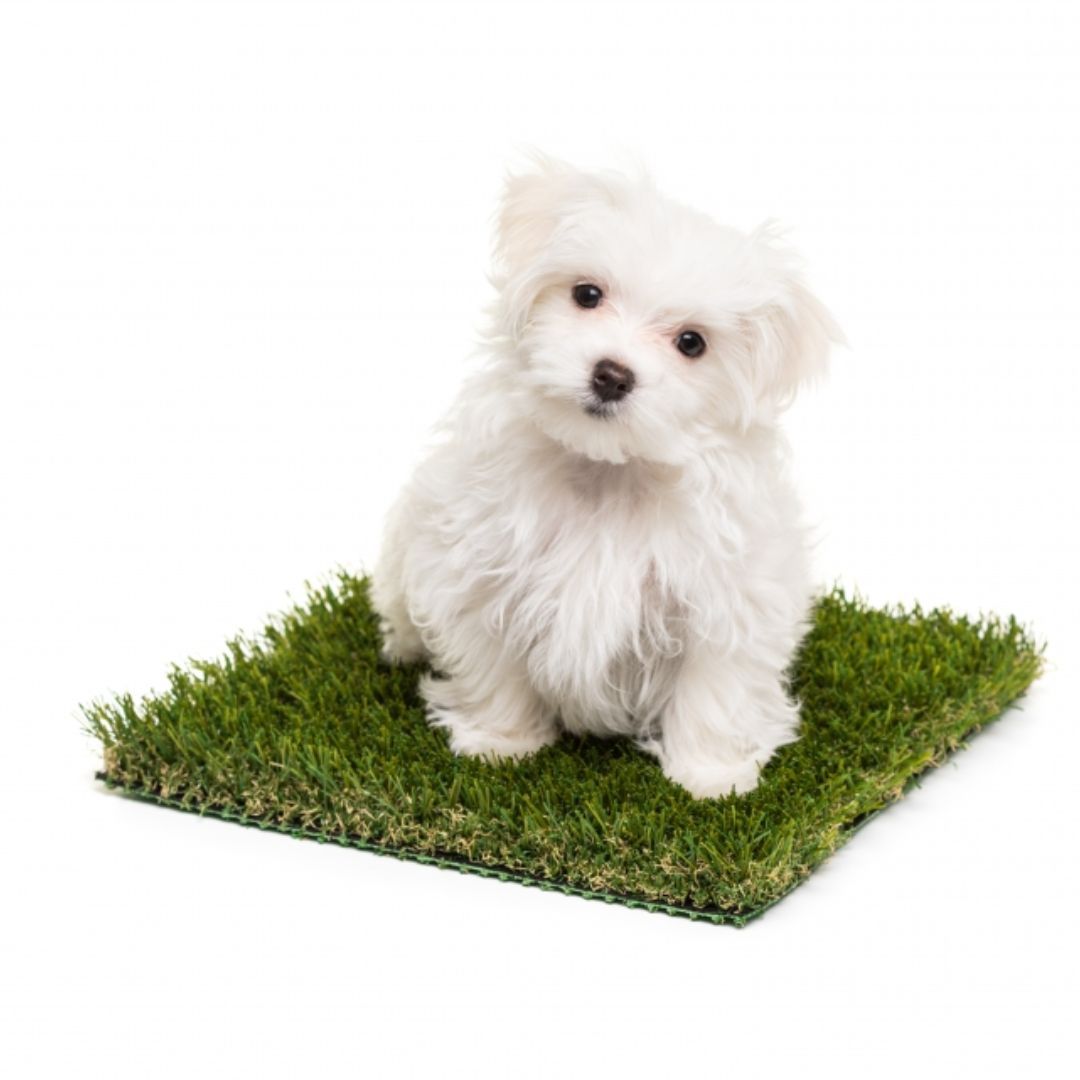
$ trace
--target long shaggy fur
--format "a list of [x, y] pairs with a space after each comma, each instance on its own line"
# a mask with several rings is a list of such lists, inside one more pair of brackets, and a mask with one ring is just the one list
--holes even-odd
[[[494, 280], [497, 290], [484, 368], [466, 384], [444, 427], [444, 438], [418, 470], [392, 510], [373, 586], [389, 660], [429, 659], [435, 672], [422, 683], [431, 721], [447, 730], [453, 751], [495, 759], [522, 757], [554, 741], [562, 730], [629, 737], [658, 758], [666, 775], [700, 797], [750, 790], [775, 749], [797, 737], [798, 711], [784, 679], [811, 605], [804, 531], [785, 467], [786, 447], [776, 420], [799, 386], [823, 371], [830, 342], [840, 337], [827, 313], [804, 287], [795, 260], [768, 226], [746, 236], [660, 195], [647, 179], [586, 172], [540, 157], [530, 171], [509, 179], [499, 219]], [[633, 371], [634, 387], [622, 401], [598, 404], [591, 374], [600, 359], [612, 359]], [[686, 328], [706, 338], [705, 354], [689, 360], [673, 344]], [[603, 302], [589, 310], [574, 303], [573, 287], [585, 281], [603, 289]]]

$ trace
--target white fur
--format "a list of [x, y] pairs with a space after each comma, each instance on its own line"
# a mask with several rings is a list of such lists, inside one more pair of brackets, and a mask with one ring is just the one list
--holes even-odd
[[[798, 706], [789, 697], [784, 675], [805, 628], [812, 598], [797, 502], [785, 474], [786, 447], [776, 419], [799, 385], [823, 370], [830, 341], [840, 338], [830, 318], [801, 282], [795, 261], [767, 227], [745, 236], [664, 197], [645, 179], [583, 172], [542, 157], [533, 170], [509, 179], [499, 222], [494, 282], [498, 291], [484, 368], [466, 384], [444, 428], [445, 438], [417, 471], [392, 511], [373, 586], [388, 659], [429, 660], [435, 672], [421, 684], [431, 721], [447, 730], [453, 751], [494, 759], [527, 756], [567, 731], [629, 736], [658, 758], [665, 774], [698, 797], [749, 791], [776, 748], [797, 738]], [[635, 387], [606, 417], [589, 414], [591, 370], [600, 358], [615, 359], [635, 372]], [[703, 333], [709, 348], [695, 361], [682, 356], [672, 342], [687, 327]], [[605, 300], [592, 311], [576, 306], [571, 289], [583, 281], [601, 286]]]

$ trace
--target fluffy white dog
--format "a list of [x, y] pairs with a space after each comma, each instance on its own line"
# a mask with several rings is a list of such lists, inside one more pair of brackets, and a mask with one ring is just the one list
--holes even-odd
[[786, 445], [776, 421], [800, 384], [822, 371], [837, 329], [801, 281], [796, 261], [766, 227], [746, 236], [661, 195], [649, 181], [606, 172], [593, 175], [542, 157], [532, 171], [509, 179], [498, 225], [494, 282], [498, 290], [484, 368], [466, 384], [445, 426], [445, 438], [420, 467], [392, 511], [373, 587], [388, 659], [405, 662], [428, 658], [435, 672], [421, 684], [431, 722], [446, 729], [454, 752], [494, 759], [523, 757], [555, 741], [561, 731], [630, 737], [658, 759], [665, 774], [700, 798], [752, 790], [773, 751], [797, 737], [798, 704], [791, 700], [785, 673], [806, 627], [812, 596], [798, 503], [785, 473]]

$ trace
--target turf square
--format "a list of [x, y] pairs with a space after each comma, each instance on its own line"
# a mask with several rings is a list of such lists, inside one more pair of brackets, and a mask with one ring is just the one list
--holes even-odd
[[137, 701], [126, 695], [84, 708], [87, 725], [103, 745], [105, 783], [162, 804], [253, 825], [577, 894], [721, 923], [744, 924], [785, 896], [864, 823], [1021, 695], [1043, 668], [1042, 649], [1013, 617], [972, 620], [943, 610], [879, 610], [835, 587], [818, 601], [813, 627], [792, 668], [792, 687], [803, 704], [802, 739], [778, 752], [752, 794], [698, 802], [662, 776], [658, 764], [627, 741], [565, 738], [523, 763], [494, 766], [452, 756], [442, 733], [428, 728], [417, 691], [418, 669], [385, 667], [378, 659], [379, 635], [365, 580], [341, 571], [332, 584], [312, 589], [303, 604], [271, 621], [258, 638], [233, 640], [219, 659], [173, 667], [166, 692]]

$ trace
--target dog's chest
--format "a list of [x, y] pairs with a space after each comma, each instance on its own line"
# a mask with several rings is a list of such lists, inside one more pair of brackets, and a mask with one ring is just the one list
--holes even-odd
[[648, 724], [665, 702], [683, 649], [687, 626], [687, 606], [680, 596], [679, 570], [687, 565], [686, 535], [680, 535], [681, 514], [665, 492], [629, 476], [598, 473], [548, 493], [546, 511], [527, 551], [519, 551], [508, 610], [508, 638], [526, 658], [533, 685], [560, 710], [565, 725], [572, 730], [632, 734]]

